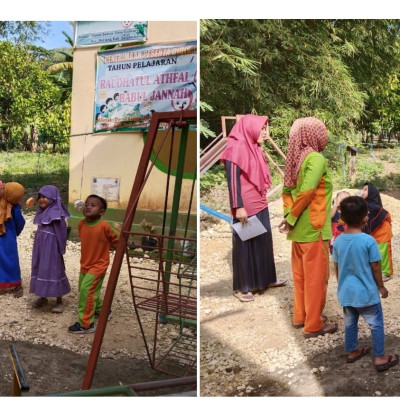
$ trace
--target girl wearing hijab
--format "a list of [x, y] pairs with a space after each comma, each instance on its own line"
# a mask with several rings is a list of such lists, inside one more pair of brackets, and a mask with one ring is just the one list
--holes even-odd
[[62, 203], [58, 189], [54, 186], [48, 185], [42, 187], [38, 193], [38, 209], [34, 219], [34, 224], [38, 225], [34, 241], [32, 257], [32, 267], [30, 289], [30, 293], [34, 293], [39, 297], [32, 303], [33, 307], [38, 308], [42, 307], [48, 303], [47, 297], [57, 297], [56, 303], [52, 309], [52, 312], [59, 313], [63, 312], [62, 297], [71, 291], [70, 285], [66, 275], [63, 254], [65, 254], [67, 238], [67, 227], [66, 220], [70, 215]]
[[283, 286], [287, 280], [277, 280], [274, 260], [271, 227], [269, 217], [268, 205], [266, 197], [267, 190], [271, 185], [270, 172], [261, 145], [267, 137], [268, 118], [249, 114], [244, 116], [234, 125], [228, 137], [227, 146], [220, 158], [224, 163], [227, 177], [231, 210], [234, 222], [240, 222], [246, 225], [248, 217], [255, 215], [266, 228], [267, 232], [245, 241], [241, 240], [237, 233], [233, 230], [232, 244], [233, 284], [234, 295], [241, 301], [245, 302], [254, 300], [252, 291], [262, 291], [269, 287]]
[[8, 289], [13, 288], [13, 294], [15, 298], [23, 296], [23, 289], [21, 283], [21, 274], [19, 262], [17, 242], [17, 238], [24, 228], [25, 220], [22, 214], [20, 205], [18, 203], [21, 201], [24, 194], [24, 187], [15, 181], [1, 185], [0, 206], [0, 289]]
[[391, 279], [391, 275], [393, 275], [392, 256], [391, 239], [393, 236], [391, 225], [391, 217], [388, 211], [384, 209], [378, 189], [371, 184], [366, 182], [363, 187], [363, 194], [360, 196], [366, 200], [368, 207], [368, 221], [363, 230], [364, 232], [369, 234], [375, 238], [382, 258], [381, 262], [382, 280], [385, 282]]
[[292, 268], [294, 288], [293, 323], [294, 328], [304, 328], [304, 336], [308, 338], [335, 332], [338, 324], [325, 324], [326, 318], [322, 313], [326, 299], [327, 286], [329, 275], [329, 240], [332, 236], [331, 221], [332, 182], [327, 167], [327, 162], [321, 153], [324, 149], [328, 141], [327, 130], [324, 124], [316, 118], [311, 117], [297, 119], [290, 129], [283, 190], [284, 218], [278, 228], [283, 233], [287, 233], [287, 239], [292, 241]]

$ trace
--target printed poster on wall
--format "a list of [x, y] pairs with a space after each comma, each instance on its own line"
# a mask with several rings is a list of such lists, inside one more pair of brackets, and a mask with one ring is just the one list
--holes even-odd
[[114, 44], [130, 42], [141, 42], [147, 40], [147, 21], [76, 21], [75, 40], [75, 46], [93, 46]]
[[103, 197], [107, 201], [119, 201], [120, 179], [118, 178], [102, 178], [96, 177], [92, 178], [91, 193]]
[[141, 131], [150, 125], [151, 116], [153, 112], [161, 112], [176, 111], [184, 109], [197, 109], [197, 61], [196, 57], [197, 43], [193, 41], [166, 45], [158, 45], [121, 49], [99, 53], [97, 57], [96, 85], [94, 119], [94, 133], [126, 131]]

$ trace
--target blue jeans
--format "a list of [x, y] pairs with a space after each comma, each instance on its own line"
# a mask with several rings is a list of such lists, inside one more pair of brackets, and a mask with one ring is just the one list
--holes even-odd
[[360, 315], [361, 315], [370, 328], [372, 337], [372, 352], [375, 357], [384, 355], [384, 343], [385, 339], [382, 307], [380, 303], [364, 308], [356, 308], [349, 306], [343, 307], [345, 330], [345, 350], [347, 353], [352, 352], [358, 349], [358, 320]]

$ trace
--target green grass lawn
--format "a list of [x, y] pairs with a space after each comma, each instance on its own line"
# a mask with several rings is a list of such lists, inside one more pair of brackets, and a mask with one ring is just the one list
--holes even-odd
[[36, 197], [38, 190], [45, 185], [55, 185], [59, 190], [64, 204], [68, 204], [69, 167], [69, 154], [54, 154], [21, 152], [11, 152], [8, 154], [5, 152], [0, 152], [0, 179], [4, 182], [8, 182], [15, 181], [21, 183], [25, 188], [25, 194], [23, 202], [27, 198], [32, 196]]

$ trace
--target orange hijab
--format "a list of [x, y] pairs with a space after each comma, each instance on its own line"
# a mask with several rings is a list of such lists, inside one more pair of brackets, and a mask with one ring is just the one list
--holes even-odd
[[2, 235], [6, 232], [5, 225], [6, 221], [12, 218], [11, 210], [14, 205], [20, 202], [24, 194], [24, 187], [20, 184], [16, 182], [11, 182], [4, 185], [4, 191], [3, 195], [0, 199], [0, 235]]

